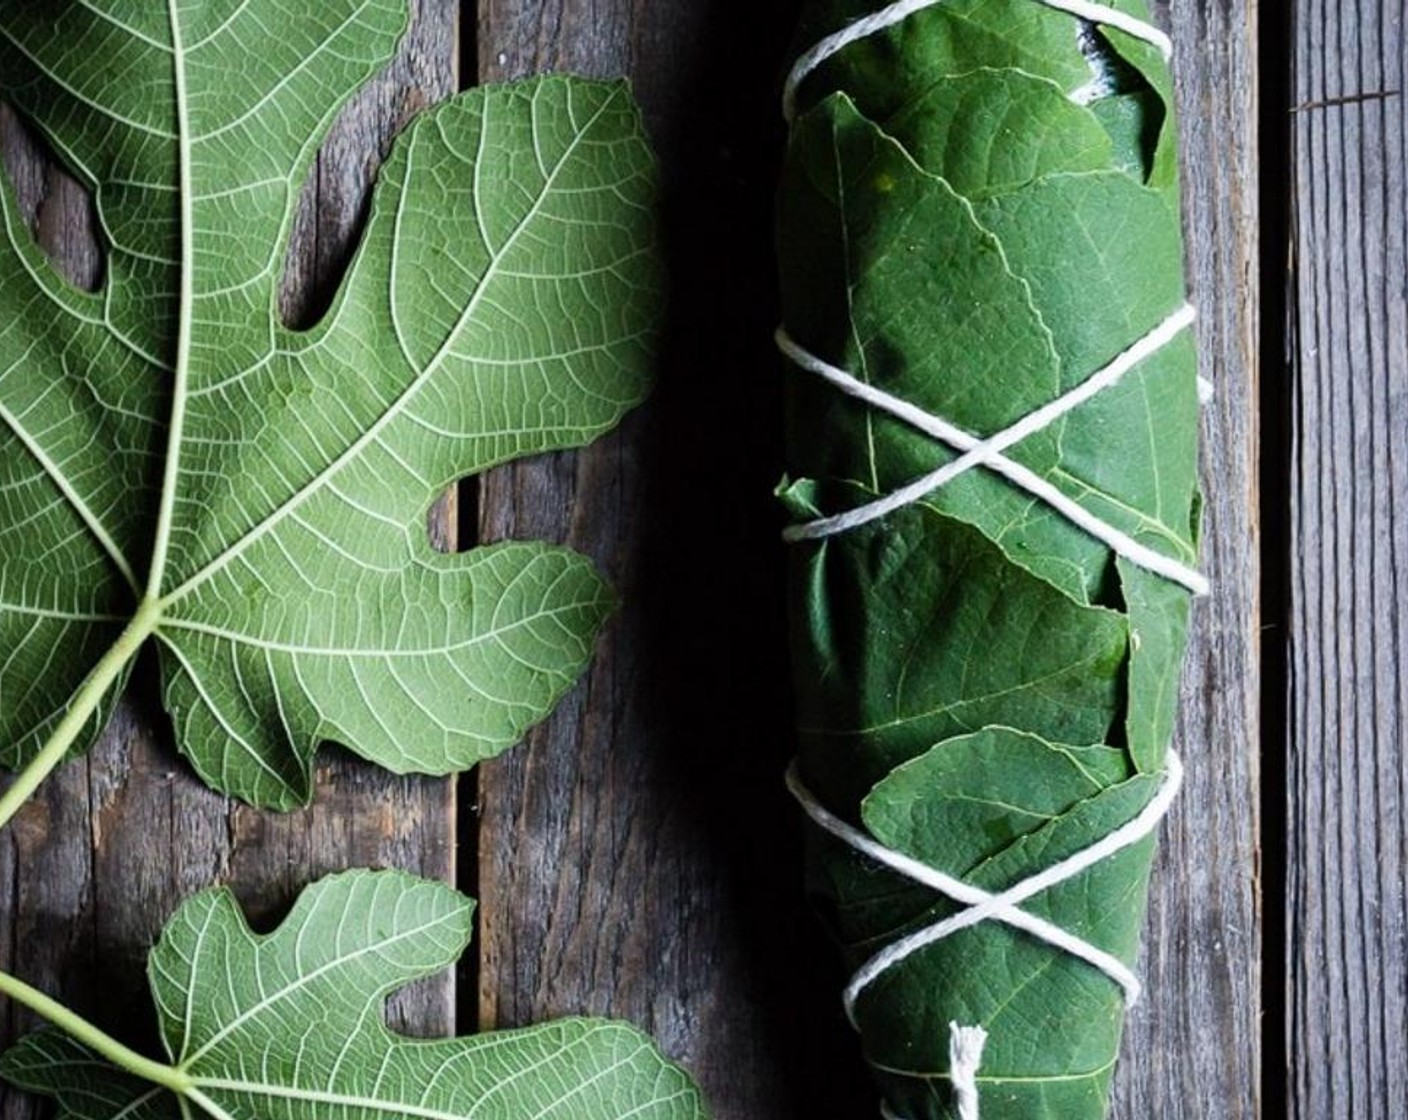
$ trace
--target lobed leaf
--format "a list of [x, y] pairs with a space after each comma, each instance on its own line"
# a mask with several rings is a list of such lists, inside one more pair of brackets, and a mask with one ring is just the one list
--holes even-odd
[[257, 804], [285, 809], [307, 800], [316, 746], [331, 739], [392, 770], [448, 774], [502, 751], [545, 715], [581, 670], [613, 599], [590, 563], [567, 550], [518, 542], [449, 557], [431, 551], [424, 528], [428, 506], [454, 480], [524, 455], [581, 445], [609, 428], [647, 392], [659, 303], [652, 159], [626, 85], [556, 77], [472, 91], [424, 114], [397, 142], [377, 184], [364, 241], [329, 313], [311, 331], [288, 330], [276, 312], [280, 274], [300, 187], [337, 109], [389, 58], [407, 23], [406, 0], [337, 0], [304, 7], [275, 0], [185, 0], [137, 12], [94, 0], [50, 11], [15, 3], [0, 9], [0, 88], [92, 188], [108, 251], [104, 287], [91, 295], [66, 286], [33, 245], [8, 185], [0, 193], [0, 711], [0, 759], [15, 767], [36, 753], [100, 657], [141, 607], [160, 651], [163, 693], [180, 748], [211, 785]]
[[705, 1120], [697, 1091], [683, 1072], [663, 1058], [644, 1035], [624, 1024], [579, 1019], [458, 1039], [409, 1039], [391, 1032], [384, 1023], [384, 1000], [396, 988], [452, 965], [470, 939], [474, 902], [446, 886], [397, 872], [358, 871], [330, 877], [307, 889], [279, 928], [265, 937], [252, 934], [230, 892], [215, 889], [196, 896], [175, 913], [150, 957], [149, 972], [163, 1044], [185, 1086], [180, 1092], [158, 1088], [108, 1064], [84, 1046], [52, 1030], [29, 1036], [3, 1056], [0, 1073], [20, 1087], [56, 1098], [61, 1120], [188, 1120], [198, 1112], [216, 1120], [249, 1117], [309, 1120]]

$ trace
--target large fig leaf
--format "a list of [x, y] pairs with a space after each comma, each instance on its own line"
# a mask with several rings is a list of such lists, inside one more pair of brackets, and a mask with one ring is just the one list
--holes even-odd
[[[514, 457], [582, 444], [613, 425], [646, 392], [658, 290], [653, 243], [654, 165], [626, 87], [559, 78], [473, 91], [423, 115], [398, 142], [380, 177], [363, 243], [329, 313], [304, 333], [281, 324], [276, 295], [301, 183], [338, 107], [389, 58], [407, 21], [405, 0], [335, 0], [304, 6], [273, 0], [184, 0], [136, 6], [92, 1], [57, 6], [0, 5], [0, 95], [18, 107], [92, 190], [108, 253], [103, 287], [91, 295], [64, 284], [31, 242], [9, 187], [0, 190], [0, 759], [18, 766], [49, 736], [104, 651], [121, 635], [158, 642], [165, 697], [180, 748], [210, 784], [262, 806], [289, 807], [307, 799], [317, 743], [332, 739], [394, 771], [453, 772], [503, 750], [546, 713], [581, 670], [612, 599], [588, 561], [568, 551], [519, 542], [448, 557], [430, 549], [425, 512], [448, 483]], [[99, 709], [79, 745], [101, 728]]]
[[353, 872], [325, 879], [304, 892], [288, 918], [270, 936], [253, 935], [228, 891], [210, 890], [191, 899], [174, 916], [148, 961], [151, 986], [176, 1089], [161, 1088], [111, 1065], [79, 1043], [52, 1030], [31, 1035], [5, 1055], [0, 1073], [19, 1086], [57, 1098], [61, 1120], [189, 1120], [198, 1113], [219, 1120], [260, 1117], [288, 1120], [626, 1120], [702, 1120], [706, 1113], [688, 1076], [664, 1059], [646, 1038], [628, 1025], [572, 1019], [521, 1030], [450, 1039], [414, 1040], [391, 1033], [383, 1019], [384, 998], [398, 987], [452, 965], [471, 937], [473, 902], [449, 887], [396, 872]]

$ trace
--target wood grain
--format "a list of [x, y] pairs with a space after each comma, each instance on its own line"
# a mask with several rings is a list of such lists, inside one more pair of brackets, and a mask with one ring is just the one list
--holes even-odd
[[[0, 964], [124, 1036], [155, 1036], [143, 971], [147, 949], [167, 917], [191, 892], [216, 883], [230, 884], [258, 923], [271, 924], [305, 884], [327, 872], [351, 866], [399, 866], [431, 876], [453, 878], [455, 805], [452, 782], [390, 777], [337, 751], [320, 758], [315, 804], [305, 811], [277, 817], [230, 803], [203, 788], [176, 754], [155, 691], [155, 662], [145, 659], [101, 744], [90, 756], [61, 768], [0, 837]], [[415, 110], [455, 89], [458, 4], [452, 0], [417, 0], [414, 27], [393, 66], [346, 109], [317, 163], [289, 254], [285, 306], [290, 319], [307, 322], [325, 304], [357, 236], [370, 184], [391, 137]], [[88, 200], [6, 112], [0, 114], [0, 150], [40, 242], [69, 277], [92, 287], [101, 271]], [[449, 976], [416, 985], [392, 1003], [391, 1022], [416, 1032], [442, 1032], [453, 1026], [454, 984]], [[5, 1120], [34, 1115], [35, 1103], [8, 1092], [0, 1103]], [[454, 510], [442, 507], [433, 520], [432, 534], [444, 547], [453, 541]], [[6, 1004], [5, 1040], [30, 1023]]]
[[1214, 1120], [1251, 1120], [1260, 1114], [1261, 1042], [1259, 851], [1260, 661], [1259, 316], [1258, 33], [1255, 4], [1240, 0], [1173, 0], [1156, 5], [1156, 18], [1174, 37], [1190, 288], [1201, 314], [1197, 328], [1202, 373], [1216, 383], [1216, 397], [1204, 413], [1202, 470], [1205, 494], [1203, 562], [1215, 592], [1195, 605], [1193, 638], [1182, 687], [1175, 743], [1189, 770], [1184, 792], [1164, 826], [1144, 942], [1145, 1001], [1132, 1011], [1112, 1110], [1116, 1119], [1192, 1117]]
[[1290, 1116], [1385, 1120], [1408, 1115], [1408, 852], [1405, 664], [1408, 618], [1402, 571], [1408, 552], [1408, 461], [1401, 446], [1408, 426], [1408, 313], [1405, 309], [1408, 129], [1404, 118], [1406, 9], [1400, 0], [1297, 0], [1293, 25], [1293, 179], [1291, 572], [1288, 925], [1287, 932]]
[[481, 768], [479, 889], [485, 921], [479, 1005], [483, 1024], [511, 1025], [566, 1012], [592, 1011], [628, 1017], [650, 1031], [700, 1079], [716, 1120], [871, 1114], [874, 1106], [839, 1013], [839, 975], [801, 900], [799, 821], [781, 786], [791, 726], [781, 600], [780, 519], [770, 494], [781, 472], [780, 377], [766, 341], [776, 321], [769, 209], [782, 140], [776, 89], [796, 6], [758, 4], [740, 36], [735, 5], [719, 0], [485, 0], [479, 26], [480, 76], [487, 81], [548, 69], [631, 76], [661, 155], [672, 310], [654, 397], [623, 429], [584, 452], [516, 466], [486, 478], [481, 490], [483, 537], [534, 536], [569, 543], [596, 558], [624, 601], [583, 684], [522, 750]]

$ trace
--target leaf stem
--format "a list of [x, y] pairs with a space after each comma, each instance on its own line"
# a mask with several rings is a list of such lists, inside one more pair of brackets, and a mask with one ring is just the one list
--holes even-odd
[[73, 1038], [87, 1046], [120, 1068], [138, 1077], [179, 1094], [187, 1093], [192, 1085], [189, 1075], [171, 1066], [146, 1057], [127, 1047], [49, 996], [0, 970], [0, 992], [44, 1018]]
[[161, 604], [145, 599], [114, 644], [96, 665], [74, 697], [65, 714], [39, 752], [23, 769], [0, 798], [0, 828], [7, 824], [43, 781], [64, 759], [105, 696], [154, 630], [160, 620]]

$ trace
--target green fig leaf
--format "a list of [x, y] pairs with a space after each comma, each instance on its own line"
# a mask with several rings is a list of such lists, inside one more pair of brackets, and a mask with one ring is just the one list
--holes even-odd
[[[389, 59], [408, 21], [405, 0], [336, 0], [302, 7], [273, 0], [177, 0], [130, 10], [107, 3], [64, 4], [60, 12], [12, 3], [0, 15], [0, 89], [92, 190], [108, 254], [100, 291], [68, 287], [32, 243], [8, 185], [0, 197], [0, 758], [18, 767], [49, 738], [101, 656], [123, 636], [154, 641], [178, 746], [213, 787], [263, 806], [288, 808], [307, 801], [315, 749], [330, 739], [395, 772], [452, 773], [501, 752], [544, 716], [579, 674], [614, 600], [589, 561], [567, 550], [524, 541], [442, 556], [426, 540], [426, 510], [451, 482], [521, 456], [581, 445], [613, 426], [647, 392], [660, 306], [652, 156], [626, 85], [553, 77], [471, 91], [421, 115], [397, 141], [377, 184], [363, 241], [329, 312], [308, 331], [286, 328], [276, 310], [280, 276], [301, 185], [338, 108]], [[101, 728], [111, 692], [76, 741], [81, 749]]]
[[599, 1020], [565, 1020], [524, 1029], [448, 1039], [410, 1039], [394, 1033], [384, 1024], [384, 999], [397, 988], [451, 966], [470, 940], [474, 902], [445, 885], [394, 872], [355, 871], [325, 879], [306, 890], [273, 934], [252, 934], [230, 892], [217, 889], [198, 894], [177, 910], [150, 956], [149, 974], [161, 1035], [179, 1088], [160, 1087], [106, 1062], [82, 1044], [52, 1029], [27, 1036], [4, 1056], [0, 1072], [19, 1087], [56, 1098], [60, 1120], [189, 1120], [198, 1115], [217, 1120], [256, 1116], [306, 1120], [706, 1120], [698, 1092], [688, 1078], [632, 1026]]

